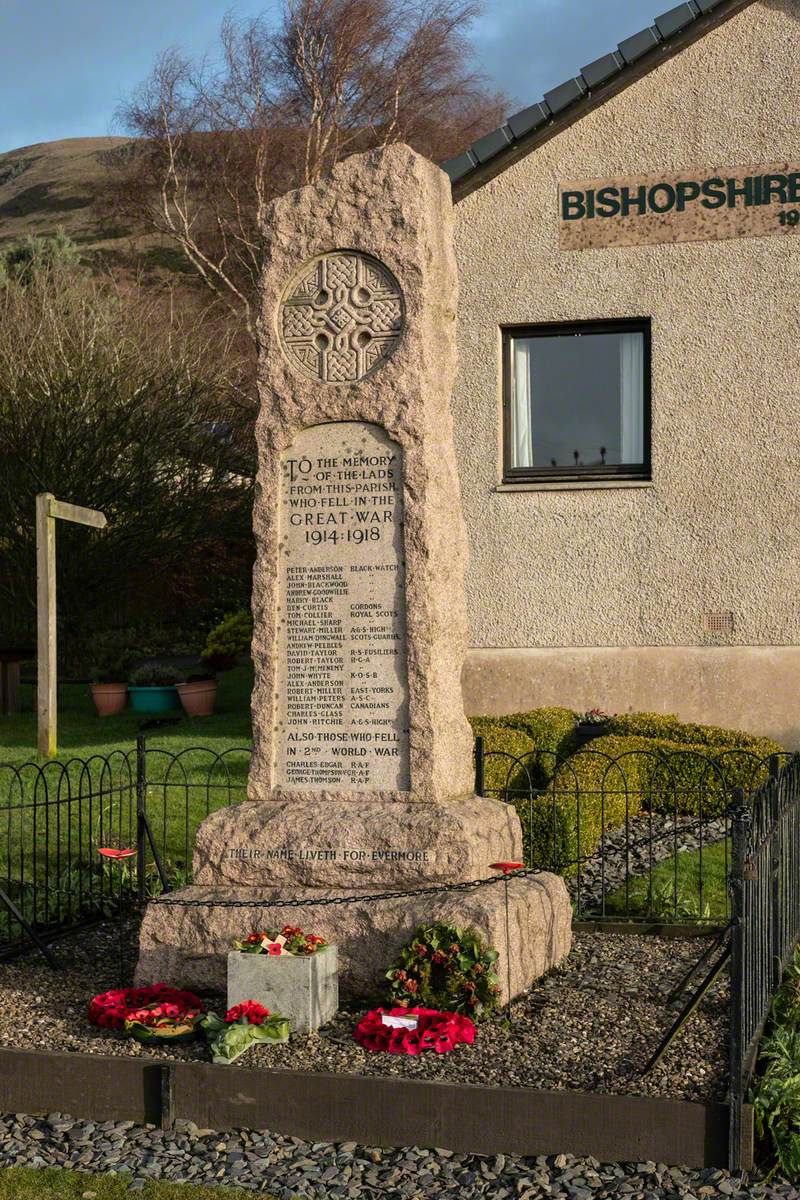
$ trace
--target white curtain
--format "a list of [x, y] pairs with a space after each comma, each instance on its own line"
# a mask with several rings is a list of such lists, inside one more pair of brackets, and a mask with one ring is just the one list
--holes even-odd
[[514, 339], [513, 344], [513, 383], [511, 409], [511, 467], [533, 467], [531, 405], [532, 377], [533, 361], [531, 350], [531, 341], [527, 339]]
[[621, 435], [621, 460], [622, 464], [641, 463], [643, 458], [643, 338], [639, 333], [620, 334]]

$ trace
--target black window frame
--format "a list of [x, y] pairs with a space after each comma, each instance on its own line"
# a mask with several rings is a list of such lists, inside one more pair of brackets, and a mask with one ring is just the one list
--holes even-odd
[[[585, 482], [617, 480], [648, 481], [652, 479], [651, 445], [651, 363], [652, 339], [650, 318], [633, 318], [505, 326], [501, 330], [502, 335], [503, 407], [502, 438], [503, 484], [535, 482]], [[560, 336], [579, 336], [583, 334], [618, 334], [636, 332], [643, 334], [643, 411], [642, 415], [643, 435], [643, 460], [641, 464], [623, 464], [589, 468], [583, 467], [513, 467], [510, 461], [511, 439], [511, 391], [513, 377], [511, 355], [513, 339]]]

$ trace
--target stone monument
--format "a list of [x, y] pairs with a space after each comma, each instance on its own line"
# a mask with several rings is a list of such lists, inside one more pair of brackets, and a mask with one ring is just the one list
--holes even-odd
[[[327, 180], [280, 197], [268, 210], [260, 311], [258, 481], [254, 520], [258, 554], [254, 578], [254, 746], [248, 802], [213, 813], [197, 832], [193, 885], [180, 894], [196, 902], [221, 898], [264, 901], [258, 908], [149, 906], [142, 928], [137, 980], [165, 979], [188, 986], [221, 987], [231, 940], [251, 929], [297, 923], [338, 943], [344, 993], [374, 993], [386, 969], [419, 923], [438, 920], [477, 927], [500, 952], [503, 993], [507, 992], [504, 886], [372, 900], [370, 894], [474, 881], [491, 875], [490, 862], [522, 859], [521, 824], [511, 805], [473, 795], [471, 732], [463, 712], [460, 679], [466, 644], [466, 541], [453, 443], [450, 401], [454, 377], [457, 286], [449, 180], [436, 166], [400, 144], [341, 162]], [[569, 951], [571, 908], [562, 879], [541, 873], [508, 884], [512, 994], [522, 990]], [[320, 898], [355, 897], [340, 905], [319, 905]], [[280, 899], [303, 899], [301, 908], [280, 908]]]

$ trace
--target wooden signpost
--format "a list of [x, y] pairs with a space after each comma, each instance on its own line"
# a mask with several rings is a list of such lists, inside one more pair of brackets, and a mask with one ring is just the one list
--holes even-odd
[[38, 750], [40, 755], [51, 758], [57, 753], [57, 657], [55, 521], [60, 519], [97, 528], [104, 528], [108, 524], [102, 512], [59, 501], [51, 493], [41, 493], [36, 496], [37, 595], [37, 626], [38, 632], [37, 679]]

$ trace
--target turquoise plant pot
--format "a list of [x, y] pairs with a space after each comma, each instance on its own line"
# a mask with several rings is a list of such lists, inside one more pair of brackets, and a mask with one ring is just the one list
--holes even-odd
[[174, 685], [164, 686], [134, 686], [130, 685], [128, 689], [132, 711], [142, 714], [157, 715], [179, 711], [181, 707], [180, 698]]

